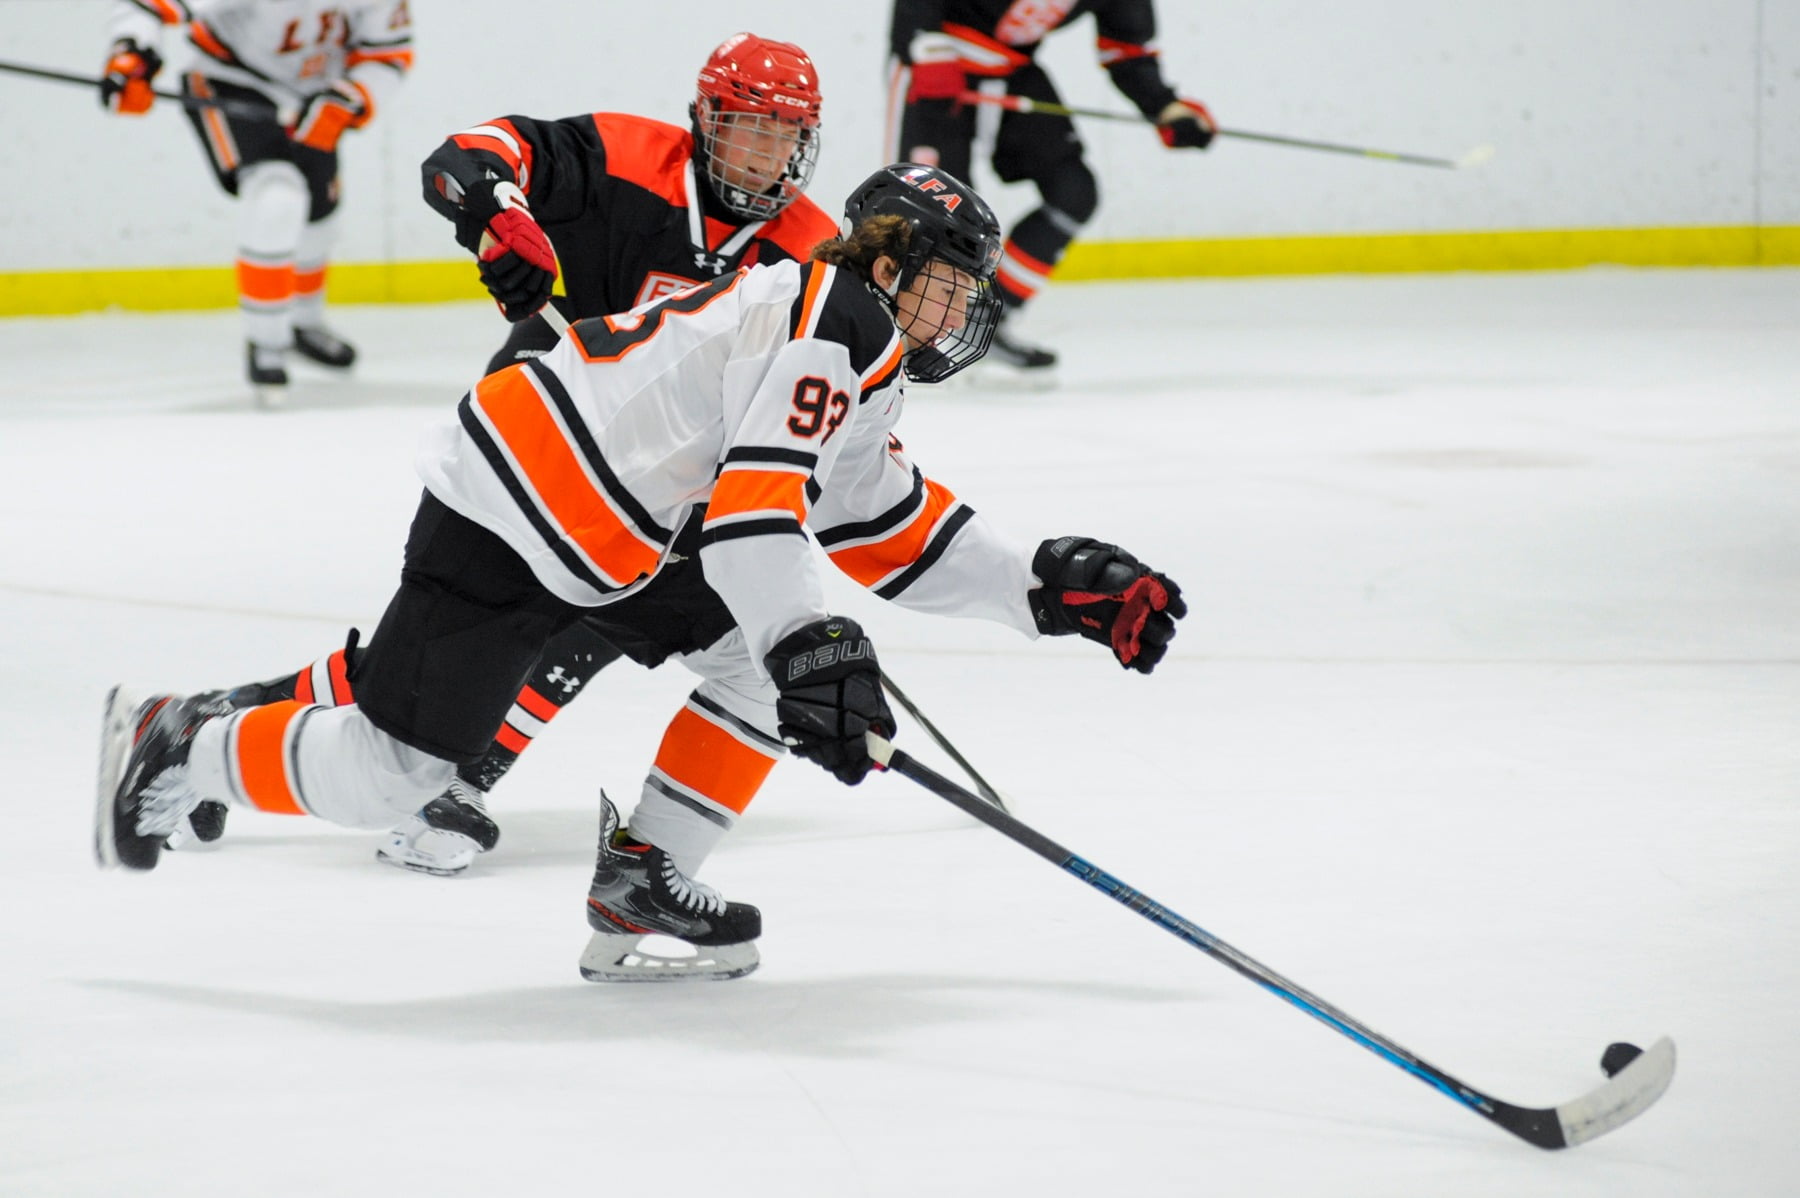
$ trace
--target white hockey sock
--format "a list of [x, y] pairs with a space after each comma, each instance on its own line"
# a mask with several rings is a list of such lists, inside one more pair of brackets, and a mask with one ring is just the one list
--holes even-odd
[[295, 257], [310, 202], [304, 176], [292, 163], [265, 160], [243, 168], [239, 175], [237, 274], [240, 306], [247, 340], [262, 346], [285, 349], [291, 341], [295, 282]]
[[292, 321], [296, 327], [317, 328], [324, 325], [327, 266], [330, 250], [336, 239], [337, 224], [335, 212], [322, 220], [307, 223], [302, 230], [295, 261], [295, 290]]
[[235, 713], [206, 722], [196, 733], [189, 755], [189, 783], [205, 797], [280, 814], [310, 814], [343, 826], [382, 830], [414, 812], [442, 792], [455, 774], [454, 764], [414, 750], [375, 728], [355, 706], [325, 708], [289, 700]]

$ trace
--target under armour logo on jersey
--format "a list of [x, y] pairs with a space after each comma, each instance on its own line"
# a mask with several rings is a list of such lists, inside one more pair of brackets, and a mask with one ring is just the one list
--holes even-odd
[[725, 257], [704, 252], [695, 252], [694, 261], [698, 269], [710, 271], [714, 275], [721, 275], [726, 270], [727, 261]]
[[578, 677], [565, 674], [561, 666], [557, 666], [551, 672], [546, 675], [546, 681], [553, 684], [560, 685], [565, 695], [571, 694], [580, 687], [582, 680]]

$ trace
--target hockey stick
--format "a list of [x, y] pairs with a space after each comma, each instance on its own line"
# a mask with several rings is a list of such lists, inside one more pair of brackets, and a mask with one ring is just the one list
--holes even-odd
[[[186, 108], [198, 110], [212, 108], [226, 114], [244, 119], [281, 123], [279, 111], [271, 107], [225, 98], [204, 98], [185, 95], [181, 93], [152, 89], [152, 94], [159, 98], [179, 104]], [[80, 85], [96, 89], [100, 86], [101, 80], [73, 73], [0, 60], [0, 70], [37, 78]]]
[[[1480, 165], [1494, 155], [1492, 146], [1478, 146], [1456, 160], [1233, 129], [1219, 128], [1214, 131], [1216, 136], [1290, 147], [1351, 155], [1406, 164], [1448, 169], [1463, 169]], [[1139, 114], [1068, 106], [1015, 95], [994, 95], [973, 91], [963, 91], [958, 97], [958, 103], [992, 105], [1012, 112], [1062, 116], [1078, 116], [1140, 124], [1155, 124]]]
[[882, 686], [893, 698], [926, 732], [931, 738], [969, 777], [976, 785], [977, 789], [985, 800], [1002, 811], [1010, 813], [1010, 809], [999, 794], [958, 751], [891, 679], [884, 671], [880, 674]]
[[1015, 818], [944, 778], [872, 733], [867, 738], [870, 755], [879, 764], [906, 777], [1242, 975], [1505, 1130], [1543, 1149], [1558, 1149], [1583, 1143], [1617, 1128], [1647, 1110], [1669, 1086], [1677, 1060], [1673, 1041], [1663, 1037], [1592, 1091], [1553, 1108], [1525, 1108], [1501, 1101], [1459, 1080], [1090, 863]]

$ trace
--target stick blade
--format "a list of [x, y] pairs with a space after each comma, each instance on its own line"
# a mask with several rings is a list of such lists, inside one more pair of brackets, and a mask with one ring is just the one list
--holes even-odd
[[1457, 169], [1469, 169], [1481, 166], [1493, 158], [1496, 152], [1495, 146], [1490, 145], [1480, 145], [1470, 150], [1454, 161]]
[[1566, 1146], [1573, 1146], [1594, 1139], [1634, 1119], [1657, 1101], [1670, 1085], [1676, 1067], [1676, 1050], [1671, 1038], [1662, 1037], [1602, 1086], [1583, 1096], [1554, 1109]]

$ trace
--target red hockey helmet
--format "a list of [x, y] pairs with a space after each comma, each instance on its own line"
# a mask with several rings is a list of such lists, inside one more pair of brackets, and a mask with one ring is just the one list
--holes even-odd
[[732, 212], [750, 221], [774, 217], [806, 188], [818, 157], [821, 100], [814, 63], [799, 46], [740, 32], [715, 49], [699, 72], [693, 115], [697, 157], [715, 194]]

